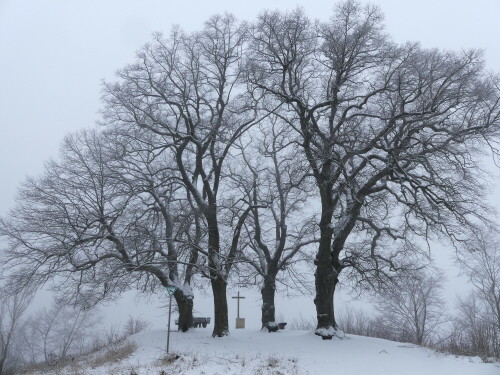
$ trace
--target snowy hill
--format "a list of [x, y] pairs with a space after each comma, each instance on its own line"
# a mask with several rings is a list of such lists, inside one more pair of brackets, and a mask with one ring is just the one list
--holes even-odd
[[310, 332], [304, 331], [281, 331], [273, 334], [252, 330], [233, 330], [229, 337], [214, 339], [210, 337], [211, 329], [197, 329], [185, 334], [175, 332], [171, 332], [170, 351], [176, 356], [167, 356], [165, 352], [166, 342], [166, 330], [145, 331], [130, 337], [129, 346], [135, 350], [125, 358], [120, 359], [120, 355], [108, 355], [109, 361], [89, 358], [78, 361], [68, 367], [55, 369], [48, 374], [141, 375], [151, 374], [162, 375], [172, 374], [193, 375], [239, 374], [306, 375], [326, 374], [345, 375], [400, 375], [424, 375], [428, 374], [451, 375], [500, 375], [500, 364], [485, 364], [478, 358], [458, 357], [442, 354], [410, 344], [406, 344], [379, 339], [348, 335], [342, 339], [323, 341]]

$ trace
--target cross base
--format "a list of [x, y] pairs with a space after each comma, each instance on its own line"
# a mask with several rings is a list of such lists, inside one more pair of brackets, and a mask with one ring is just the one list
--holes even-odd
[[244, 329], [245, 327], [245, 318], [236, 318], [236, 329]]

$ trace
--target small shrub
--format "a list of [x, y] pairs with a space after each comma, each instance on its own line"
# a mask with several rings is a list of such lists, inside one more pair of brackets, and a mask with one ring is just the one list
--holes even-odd
[[129, 315], [129, 317], [124, 327], [123, 333], [126, 337], [127, 336], [133, 335], [145, 330], [149, 327], [150, 323], [140, 317], [135, 317], [135, 318]]
[[279, 359], [275, 357], [270, 356], [267, 360], [267, 363], [268, 367], [274, 368], [278, 367], [279, 363]]
[[166, 353], [166, 354], [157, 360], [157, 364], [163, 366], [168, 366], [170, 365], [179, 359], [181, 356], [177, 354], [173, 353]]
[[91, 363], [91, 366], [94, 368], [99, 367], [105, 364], [113, 362], [118, 362], [128, 357], [137, 349], [137, 345], [132, 342], [125, 342], [124, 344], [117, 347], [112, 348], [108, 350], [102, 354], [95, 357]]

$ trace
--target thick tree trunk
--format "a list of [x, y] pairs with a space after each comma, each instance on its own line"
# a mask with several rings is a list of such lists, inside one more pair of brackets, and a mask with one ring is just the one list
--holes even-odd
[[219, 277], [211, 280], [211, 284], [213, 293], [214, 303], [214, 328], [213, 332], [212, 337], [221, 337], [225, 336], [229, 334], [228, 319], [227, 294], [226, 296], [227, 283], [223, 278]]
[[275, 277], [271, 276], [264, 277], [264, 284], [261, 290], [262, 300], [262, 315], [261, 320], [263, 329], [267, 327], [269, 323], [275, 323], [275, 307], [274, 303], [275, 299]]
[[335, 334], [338, 327], [335, 319], [334, 308], [334, 296], [336, 285], [338, 280], [337, 275], [332, 266], [318, 264], [315, 275], [316, 297], [314, 301], [316, 306], [318, 323], [315, 333], [325, 339], [331, 339]]
[[338, 280], [338, 275], [333, 266], [332, 252], [331, 249], [333, 234], [333, 229], [331, 224], [333, 213], [333, 204], [331, 196], [331, 190], [329, 186], [321, 191], [322, 205], [322, 215], [320, 223], [320, 241], [318, 250], [315, 261], [316, 268], [315, 277], [316, 296], [314, 300], [316, 307], [318, 324], [315, 333], [325, 339], [330, 339], [334, 336], [337, 329], [334, 313], [334, 306], [333, 302], [335, 287]]
[[220, 241], [217, 217], [217, 208], [215, 204], [210, 206], [209, 211], [205, 216], [207, 220], [208, 228], [208, 243], [209, 263], [212, 289], [213, 293], [214, 307], [214, 328], [212, 336], [215, 337], [222, 337], [229, 334], [227, 298], [226, 290], [228, 286], [225, 278], [220, 274], [225, 270], [220, 260]]
[[186, 296], [181, 292], [178, 289], [174, 295], [178, 307], [179, 313], [178, 326], [178, 330], [184, 332], [188, 331], [192, 327], [193, 321], [193, 300], [192, 296]]

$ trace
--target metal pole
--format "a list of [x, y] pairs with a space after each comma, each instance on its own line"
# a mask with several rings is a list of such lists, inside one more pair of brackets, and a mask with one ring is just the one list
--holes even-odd
[[240, 310], [239, 311], [240, 303], [240, 294], [238, 290], [237, 301], [237, 318], [240, 318], [239, 312]]
[[171, 305], [172, 295], [170, 295], [169, 298], [169, 307], [168, 324], [167, 342], [167, 355], [169, 352], [169, 345], [170, 331], [171, 313]]

